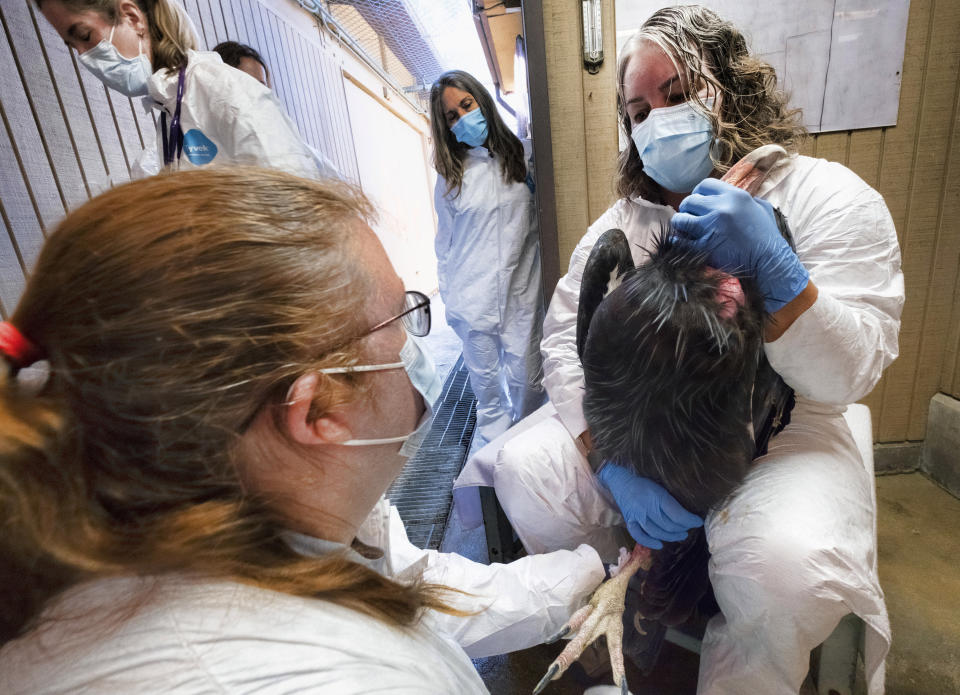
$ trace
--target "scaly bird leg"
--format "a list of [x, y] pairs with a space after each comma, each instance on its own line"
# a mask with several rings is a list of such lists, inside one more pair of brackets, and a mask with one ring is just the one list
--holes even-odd
[[588, 604], [576, 612], [560, 631], [547, 640], [548, 644], [575, 631], [575, 636], [550, 666], [544, 676], [533, 691], [533, 695], [539, 695], [551, 681], [560, 677], [574, 660], [578, 658], [586, 647], [602, 635], [606, 636], [613, 674], [614, 682], [620, 686], [622, 693], [627, 694], [627, 689], [622, 648], [623, 629], [622, 620], [625, 604], [625, 596], [629, 580], [640, 568], [649, 569], [651, 562], [650, 550], [637, 544], [631, 553], [620, 562], [609, 580], [600, 585], [591, 598]]

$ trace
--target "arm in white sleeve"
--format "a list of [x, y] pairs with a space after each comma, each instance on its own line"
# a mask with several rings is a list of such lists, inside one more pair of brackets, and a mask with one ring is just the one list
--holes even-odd
[[849, 200], [840, 195], [831, 196], [801, 228], [793, 230], [797, 241], [797, 252], [819, 293], [816, 302], [795, 320], [780, 338], [765, 345], [765, 351], [771, 365], [799, 395], [821, 402], [840, 405], [854, 402], [868, 394], [878, 382], [884, 369], [897, 357], [900, 316], [904, 300], [904, 286], [899, 248], [893, 221], [881, 196], [860, 181], [861, 188]]
[[528, 556], [507, 564], [495, 563], [488, 566], [457, 554], [420, 549], [409, 542], [397, 509], [391, 506], [389, 512], [390, 557], [395, 577], [402, 581], [421, 577], [426, 582], [442, 585], [463, 593], [451, 593], [444, 598], [449, 605], [472, 614], [461, 617], [430, 610], [424, 618], [434, 629], [451, 637], [473, 658], [506, 653], [541, 644], [547, 637], [558, 631], [574, 612], [583, 605], [605, 577], [603, 564], [596, 550], [585, 544], [572, 551], [564, 550]]
[[434, 246], [438, 262], [438, 273], [441, 290], [446, 277], [446, 263], [451, 241], [451, 236], [453, 232], [453, 212], [451, 204], [446, 195], [447, 183], [442, 177], [438, 176], [435, 185], [434, 200], [438, 223]]
[[430, 614], [430, 623], [454, 638], [472, 658], [496, 655], [528, 648], [542, 643], [549, 636], [557, 632], [576, 610], [586, 603], [606, 575], [598, 553], [589, 545], [581, 545], [574, 551], [562, 550], [524, 557], [507, 564], [497, 563], [486, 565], [472, 561], [457, 554], [428, 551], [428, 565], [423, 575], [425, 580], [466, 592], [463, 596], [453, 595], [450, 600], [455, 607], [468, 611], [477, 611], [475, 615], [461, 617], [435, 612]]
[[575, 439], [587, 429], [582, 406], [584, 383], [582, 366], [576, 348], [576, 330], [580, 288], [584, 267], [592, 249], [600, 235], [609, 229], [621, 226], [620, 202], [606, 212], [590, 227], [573, 252], [567, 274], [561, 278], [555, 289], [545, 317], [541, 344], [544, 372], [544, 386], [564, 425]]

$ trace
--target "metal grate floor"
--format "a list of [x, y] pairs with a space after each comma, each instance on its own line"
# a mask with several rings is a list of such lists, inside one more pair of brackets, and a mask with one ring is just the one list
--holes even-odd
[[417, 453], [408, 462], [401, 474], [385, 494], [397, 508], [406, 528], [410, 541], [418, 547], [426, 549], [439, 549], [452, 505], [452, 483], [464, 464], [476, 423], [475, 398], [470, 386], [468, 372], [460, 357], [446, 380], [431, 429]]

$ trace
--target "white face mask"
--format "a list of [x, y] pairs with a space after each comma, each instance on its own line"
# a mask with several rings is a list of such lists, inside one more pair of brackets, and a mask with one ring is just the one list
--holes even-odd
[[399, 355], [402, 361], [387, 364], [321, 369], [320, 373], [331, 374], [386, 370], [404, 368], [414, 386], [424, 399], [426, 409], [416, 428], [409, 434], [393, 437], [370, 439], [353, 439], [340, 443], [345, 446], [359, 446], [376, 445], [403, 442], [398, 454], [409, 458], [417, 451], [430, 428], [433, 419], [435, 403], [439, 400], [443, 386], [432, 360], [416, 339], [408, 335]]
[[116, 28], [116, 24], [111, 30], [109, 37], [104, 39], [92, 48], [78, 55], [80, 63], [107, 86], [129, 97], [144, 96], [148, 94], [148, 80], [153, 72], [149, 58], [142, 51], [142, 40], [138, 40], [138, 55], [133, 58], [123, 57], [112, 43], [112, 37]]

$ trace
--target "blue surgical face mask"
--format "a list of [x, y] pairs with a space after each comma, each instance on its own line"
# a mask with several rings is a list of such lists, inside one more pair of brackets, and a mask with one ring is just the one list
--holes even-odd
[[439, 400], [443, 386], [432, 360], [416, 339], [408, 335], [399, 355], [402, 361], [394, 363], [323, 369], [318, 371], [328, 374], [386, 370], [404, 368], [413, 385], [423, 398], [426, 407], [423, 416], [414, 431], [408, 434], [394, 437], [371, 439], [353, 439], [340, 443], [346, 446], [355, 446], [378, 445], [403, 442], [398, 454], [409, 458], [417, 451], [430, 428], [433, 419], [435, 403]]
[[78, 55], [79, 62], [107, 86], [129, 97], [144, 96], [148, 94], [148, 80], [152, 74], [152, 68], [149, 58], [142, 52], [142, 39], [138, 44], [138, 55], [133, 58], [125, 58], [111, 42], [116, 26], [111, 29], [109, 37], [100, 41], [96, 46]]
[[482, 145], [486, 142], [488, 135], [488, 126], [480, 108], [477, 108], [463, 115], [452, 127], [451, 131], [458, 141], [472, 147], [478, 147]]
[[[688, 193], [713, 170], [714, 166], [710, 158], [710, 149], [714, 136], [710, 121], [688, 101], [675, 106], [652, 109], [644, 121], [634, 126], [631, 136], [644, 167], [644, 172], [658, 184], [669, 191], [680, 193]], [[703, 100], [708, 109], [712, 108], [713, 98]]]

